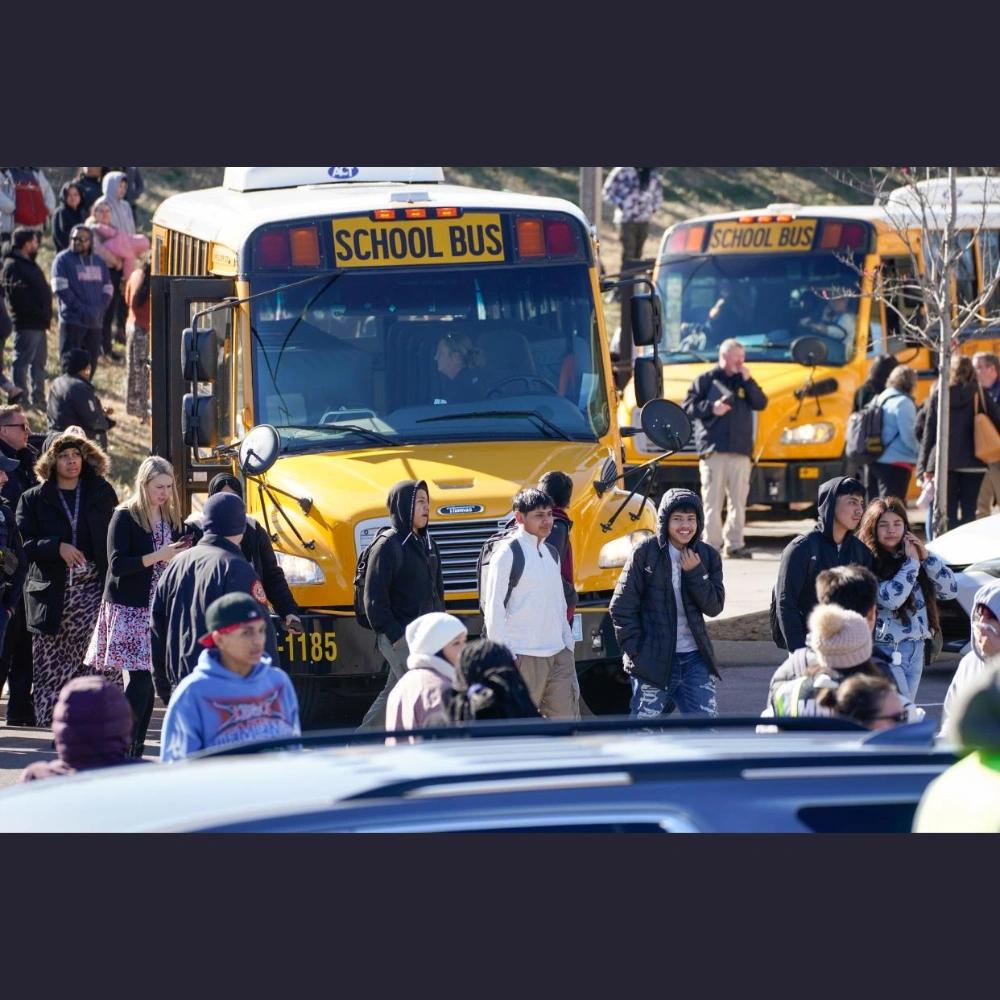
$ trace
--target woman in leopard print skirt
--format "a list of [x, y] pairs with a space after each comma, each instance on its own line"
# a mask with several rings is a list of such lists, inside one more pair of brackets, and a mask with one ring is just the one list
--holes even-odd
[[83, 661], [98, 613], [108, 567], [107, 554], [108, 527], [118, 496], [104, 477], [109, 458], [93, 441], [65, 432], [54, 439], [35, 466], [42, 483], [23, 493], [16, 514], [29, 566], [24, 591], [27, 626], [33, 637], [35, 723], [41, 727], [50, 727], [53, 709], [62, 687], [72, 678], [90, 673]]

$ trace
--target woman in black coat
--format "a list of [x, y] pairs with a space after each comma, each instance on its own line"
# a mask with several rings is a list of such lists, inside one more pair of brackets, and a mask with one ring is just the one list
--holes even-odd
[[22, 494], [15, 517], [22, 535], [28, 568], [24, 591], [27, 626], [33, 638], [35, 716], [37, 726], [50, 727], [53, 709], [62, 687], [74, 677], [88, 674], [83, 659], [96, 619], [107, 572], [107, 533], [117, 496], [104, 476], [108, 466], [108, 456], [94, 443], [72, 434], [58, 435], [38, 461], [36, 471], [43, 482]]
[[129, 674], [125, 694], [135, 719], [129, 753], [137, 759], [143, 756], [145, 739], [154, 704], [150, 627], [150, 609], [156, 584], [167, 563], [192, 543], [194, 534], [184, 536], [173, 468], [166, 460], [158, 456], [149, 456], [140, 464], [131, 498], [115, 510], [111, 520], [107, 541], [108, 572], [103, 598], [84, 661], [92, 672], [121, 688], [124, 674]]

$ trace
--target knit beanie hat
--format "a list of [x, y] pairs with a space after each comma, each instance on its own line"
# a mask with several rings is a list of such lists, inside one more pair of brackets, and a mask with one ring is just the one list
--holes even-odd
[[208, 492], [210, 497], [218, 493], [226, 487], [230, 488], [241, 498], [243, 498], [243, 489], [241, 483], [235, 476], [230, 473], [220, 473], [210, 480]]
[[861, 614], [833, 605], [819, 605], [811, 613], [808, 620], [809, 644], [818, 662], [822, 667], [838, 670], [848, 669], [858, 666], [870, 660], [872, 652], [872, 632], [867, 620]]
[[222, 537], [230, 537], [242, 534], [246, 531], [246, 510], [243, 500], [234, 494], [226, 493], [218, 493], [207, 500], [204, 505], [202, 527], [205, 533]]
[[75, 769], [86, 769], [119, 762], [125, 758], [132, 733], [133, 713], [123, 694], [117, 687], [96, 676], [75, 678], [63, 687], [53, 713], [52, 730], [59, 758]]
[[416, 619], [407, 626], [405, 631], [407, 644], [411, 654], [435, 655], [440, 652], [446, 645], [466, 632], [466, 627], [457, 617], [441, 612], [431, 612]]

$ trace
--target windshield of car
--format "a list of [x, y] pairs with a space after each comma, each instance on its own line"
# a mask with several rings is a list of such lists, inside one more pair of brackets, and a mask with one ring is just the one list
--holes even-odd
[[668, 261], [661, 266], [657, 286], [663, 302], [664, 334], [658, 351], [665, 362], [715, 361], [720, 343], [728, 338], [737, 338], [745, 348], [748, 361], [792, 362], [791, 345], [801, 336], [821, 337], [829, 352], [827, 364], [842, 366], [854, 358], [862, 257], [855, 257], [854, 266], [832, 253], [700, 256]]
[[[256, 419], [278, 427], [289, 449], [358, 447], [360, 441], [415, 443], [431, 441], [562, 438], [592, 440], [608, 431], [610, 416], [594, 301], [586, 264], [405, 271], [401, 269], [341, 273], [255, 300], [252, 315]], [[254, 293], [280, 286], [281, 278], [263, 277], [253, 283]]]

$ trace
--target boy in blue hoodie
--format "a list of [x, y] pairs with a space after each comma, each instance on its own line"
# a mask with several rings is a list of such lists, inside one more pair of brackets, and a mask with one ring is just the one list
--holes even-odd
[[229, 593], [215, 600], [207, 609], [206, 622], [209, 632], [199, 640], [205, 648], [194, 671], [180, 682], [170, 701], [162, 731], [161, 762], [173, 762], [207, 748], [236, 743], [278, 739], [301, 734], [297, 699], [290, 679], [284, 671], [271, 665], [271, 660], [264, 652], [266, 641], [265, 611], [259, 603], [245, 593]]

